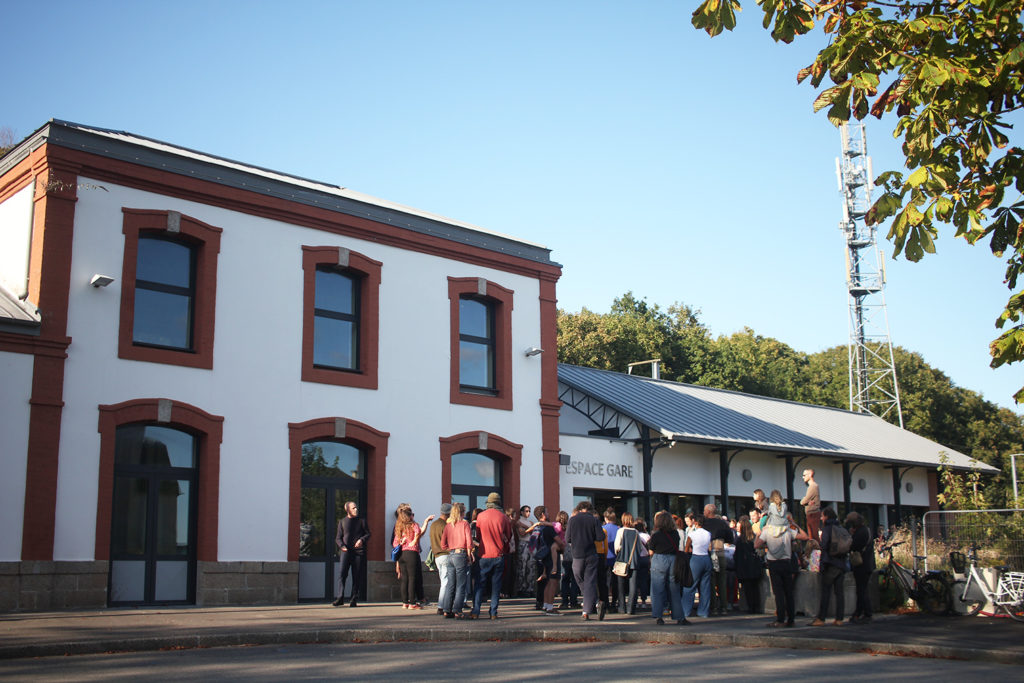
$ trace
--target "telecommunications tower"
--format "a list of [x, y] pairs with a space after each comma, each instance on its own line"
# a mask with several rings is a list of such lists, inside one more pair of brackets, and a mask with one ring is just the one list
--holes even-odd
[[848, 369], [849, 377], [849, 407], [851, 411], [870, 412], [884, 418], [894, 412], [900, 428], [903, 424], [893, 352], [889, 333], [884, 293], [885, 273], [882, 255], [877, 246], [874, 226], [868, 226], [864, 219], [871, 205], [873, 176], [867, 150], [864, 124], [858, 123], [841, 125], [842, 152], [836, 163], [839, 188], [843, 198], [843, 218], [840, 224], [846, 247], [846, 275], [849, 311]]

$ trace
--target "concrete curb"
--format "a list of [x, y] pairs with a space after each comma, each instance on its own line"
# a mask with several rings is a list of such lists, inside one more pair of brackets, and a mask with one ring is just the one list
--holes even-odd
[[811, 650], [872, 653], [896, 656], [912, 656], [970, 661], [985, 661], [1015, 665], [1024, 665], [1024, 652], [939, 646], [917, 643], [897, 643], [815, 638], [796, 635], [707, 632], [681, 627], [652, 630], [632, 630], [584, 628], [507, 628], [503, 629], [481, 628], [454, 629], [446, 628], [371, 628], [220, 632], [182, 636], [161, 636], [123, 639], [95, 639], [58, 643], [0, 646], [0, 660], [21, 658], [240, 646], [321, 643], [430, 642], [474, 641], [631, 642]]

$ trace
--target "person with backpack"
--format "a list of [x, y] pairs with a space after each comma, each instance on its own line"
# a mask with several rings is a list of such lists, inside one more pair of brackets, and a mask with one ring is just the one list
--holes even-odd
[[844, 596], [843, 585], [846, 571], [848, 571], [848, 556], [851, 548], [852, 538], [849, 531], [838, 523], [837, 514], [833, 508], [827, 506], [821, 510], [821, 556], [819, 576], [820, 586], [820, 602], [817, 617], [810, 626], [825, 626], [832, 592], [836, 596], [836, 608], [834, 625], [842, 625], [844, 614]]

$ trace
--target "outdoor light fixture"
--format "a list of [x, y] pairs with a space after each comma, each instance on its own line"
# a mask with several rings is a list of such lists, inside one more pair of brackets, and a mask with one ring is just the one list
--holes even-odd
[[747, 482], [749, 482], [752, 478], [752, 474], [751, 470], [745, 468], [742, 472], [742, 479]]
[[866, 479], [860, 478], [857, 483], [858, 484], [858, 488], [862, 490], [866, 489], [867, 485]]
[[543, 349], [536, 347], [529, 347], [524, 353], [525, 357], [530, 357], [538, 355], [543, 353]]
[[907, 482], [905, 486], [905, 488], [908, 493], [912, 493], [914, 488], [912, 483], [911, 482]]
[[96, 288], [105, 287], [114, 282], [114, 278], [105, 275], [99, 274], [94, 274], [90, 280], [91, 285]]

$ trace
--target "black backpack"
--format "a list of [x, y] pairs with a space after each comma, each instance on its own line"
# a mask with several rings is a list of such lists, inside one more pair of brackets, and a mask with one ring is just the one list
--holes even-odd
[[844, 558], [849, 554], [852, 544], [852, 536], [846, 528], [838, 524], [831, 525], [831, 536], [828, 551], [830, 557], [838, 559]]

